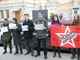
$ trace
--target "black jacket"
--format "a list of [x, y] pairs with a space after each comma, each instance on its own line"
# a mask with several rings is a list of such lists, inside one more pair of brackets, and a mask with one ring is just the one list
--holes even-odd
[[23, 23], [23, 25], [28, 25], [28, 31], [24, 31], [24, 37], [29, 38], [33, 37], [34, 25], [32, 21], [30, 20], [26, 21], [26, 19]]
[[20, 24], [17, 24], [17, 29], [12, 29], [11, 31], [13, 36], [14, 44], [14, 45], [19, 44], [17, 43], [21, 41], [21, 36], [20, 31], [21, 33], [21, 28]]

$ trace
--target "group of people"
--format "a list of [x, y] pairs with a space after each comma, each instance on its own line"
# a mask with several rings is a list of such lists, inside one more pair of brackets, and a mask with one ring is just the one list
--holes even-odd
[[[37, 22], [34, 24], [29, 18], [29, 14], [24, 14], [24, 18], [23, 22], [19, 23], [18, 23], [16, 18], [13, 18], [14, 23], [15, 21], [16, 27], [13, 29], [12, 30], [9, 26], [9, 22], [6, 18], [4, 23], [3, 26], [4, 27], [6, 28], [7, 26], [8, 31], [3, 32], [2, 37], [1, 35], [1, 39], [3, 43], [4, 50], [3, 54], [6, 54], [7, 52], [7, 48], [9, 45], [10, 53], [12, 53], [12, 39], [14, 44], [15, 50], [15, 51], [14, 55], [18, 54], [20, 54], [18, 53], [23, 54], [23, 50], [26, 49], [26, 51], [25, 55], [27, 55], [31, 53], [31, 55], [36, 57], [40, 56], [41, 46], [43, 44], [44, 57], [46, 60], [47, 56], [47, 45], [46, 47], [47, 44], [49, 33], [47, 28], [46, 21], [41, 19], [35, 21]], [[40, 24], [44, 24], [42, 25], [46, 28], [40, 29], [42, 30], [37, 29], [36, 30], [34, 25], [37, 24], [39, 25]], [[36, 50], [37, 54], [35, 56], [34, 54], [34, 50]], [[26, 28], [25, 30], [22, 26], [26, 27]]]
[[[14, 23], [15, 21], [16, 27], [17, 28], [11, 29], [9, 27], [9, 22], [6, 18], [5, 20], [5, 24], [4, 22], [3, 26], [8, 28], [8, 31], [4, 32], [3, 33], [1, 37], [1, 39], [3, 43], [4, 50], [3, 54], [6, 54], [7, 52], [7, 48], [9, 45], [10, 51], [11, 54], [12, 52], [12, 39], [14, 44], [15, 50], [15, 51], [14, 55], [18, 54], [20, 54], [18, 53], [23, 54], [23, 50], [26, 49], [26, 51], [25, 55], [27, 55], [31, 53], [31, 55], [36, 57], [40, 56], [41, 48], [43, 47], [44, 54], [44, 58], [47, 59], [47, 54], [48, 50], [47, 47], [48, 43], [47, 43], [50, 37], [50, 32], [48, 31], [47, 20], [45, 20], [45, 19], [41, 17], [35, 21], [35, 24], [29, 19], [29, 14], [24, 14], [24, 18], [23, 22], [19, 23], [16, 18], [13, 18]], [[56, 53], [58, 53], [59, 58], [61, 58], [61, 52], [60, 54], [61, 50], [58, 46], [58, 49], [57, 47], [53, 47], [55, 48], [54, 51], [53, 57], [56, 57]], [[59, 21], [58, 21], [53, 18], [52, 19], [52, 24], [56, 24], [55, 23], [59, 24]], [[72, 58], [74, 58], [76, 53], [73, 51], [75, 51], [73, 48]], [[39, 25], [43, 26], [45, 27], [40, 29], [40, 26], [38, 26], [36, 30], [35, 25]], [[23, 31], [22, 26], [26, 26], [26, 30], [24, 30]], [[36, 50], [37, 54], [35, 56], [34, 54], [34, 50]]]

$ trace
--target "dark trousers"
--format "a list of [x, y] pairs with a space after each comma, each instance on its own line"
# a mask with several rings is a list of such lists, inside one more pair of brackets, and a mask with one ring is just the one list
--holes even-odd
[[77, 48], [77, 59], [80, 60], [80, 48]]
[[15, 45], [16, 53], [18, 53], [20, 49], [20, 54], [21, 53], [23, 53], [22, 49], [23, 49], [21, 41], [18, 41]]
[[11, 52], [12, 50], [12, 42], [10, 41], [5, 41], [3, 42], [4, 50], [7, 51], [7, 50], [8, 45]]
[[31, 42], [32, 38], [26, 38], [24, 44], [25, 42], [25, 49], [29, 52], [31, 52], [31, 44], [32, 40]]
[[61, 52], [60, 54], [61, 50], [59, 47], [57, 48], [58, 47], [54, 48], [54, 56], [53, 54], [54, 58], [58, 52], [58, 56], [61, 57]]
[[44, 56], [47, 56], [47, 42], [46, 38], [42, 38], [44, 39], [38, 39], [38, 45], [37, 50], [37, 54], [40, 55], [41, 43], [42, 43], [43, 48]]
[[72, 48], [72, 57], [74, 58], [76, 54], [76, 48]]

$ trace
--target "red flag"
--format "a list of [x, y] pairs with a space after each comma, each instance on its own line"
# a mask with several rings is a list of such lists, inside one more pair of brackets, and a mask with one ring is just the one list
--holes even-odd
[[80, 26], [67, 26], [55, 24], [54, 26], [53, 24], [50, 28], [51, 40], [50, 39], [51, 45], [52, 46], [58, 47], [71, 48], [80, 48], [80, 33], [79, 35], [80, 31]]

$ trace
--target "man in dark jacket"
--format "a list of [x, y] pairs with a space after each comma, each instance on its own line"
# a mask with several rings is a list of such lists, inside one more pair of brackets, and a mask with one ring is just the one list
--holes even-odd
[[23, 34], [25, 42], [25, 47], [27, 51], [25, 55], [29, 54], [31, 51], [31, 44], [33, 36], [34, 26], [33, 22], [29, 19], [29, 15], [28, 14], [24, 14], [24, 17], [25, 19], [23, 23], [23, 26], [28, 26], [28, 28], [26, 28], [27, 30], [26, 32], [25, 30]]
[[20, 50], [20, 54], [23, 54], [22, 48], [21, 37], [21, 32], [20, 34], [21, 30], [21, 27], [19, 23], [18, 23], [16, 18], [13, 18], [14, 22], [15, 20], [16, 28], [14, 28], [11, 30], [12, 32], [14, 44], [16, 52], [14, 53], [15, 55], [19, 53], [19, 49]]
[[8, 22], [9, 23], [7, 19], [5, 19], [5, 23], [2, 25], [5, 27], [7, 27], [8, 31], [6, 30], [7, 31], [3, 32], [3, 36], [2, 34], [1, 38], [3, 42], [4, 50], [3, 54], [7, 53], [7, 48], [9, 45], [10, 53], [12, 53], [12, 38], [11, 33], [8, 27], [9, 26]]

